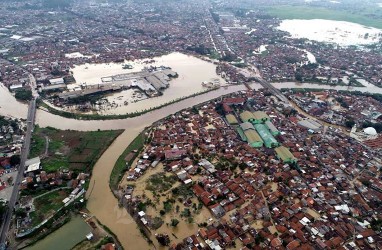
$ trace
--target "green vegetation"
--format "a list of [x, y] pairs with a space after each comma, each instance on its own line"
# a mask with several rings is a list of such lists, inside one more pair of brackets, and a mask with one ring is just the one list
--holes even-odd
[[176, 187], [171, 190], [174, 198], [175, 197], [176, 198], [180, 196], [184, 198], [182, 199], [185, 199], [189, 197], [193, 197], [194, 195], [192, 188], [192, 184], [188, 184], [186, 185], [181, 185], [178, 187]]
[[375, 220], [374, 218], [371, 222], [371, 228], [375, 231], [380, 231], [382, 228], [382, 220], [380, 219]]
[[267, 8], [266, 11], [269, 15], [277, 17], [281, 19], [323, 19], [341, 21], [346, 21], [356, 23], [367, 26], [378, 28], [382, 28], [382, 23], [379, 18], [372, 18], [376, 15], [370, 15], [373, 10], [363, 10], [362, 14], [354, 12], [353, 14], [348, 11], [343, 10], [336, 10], [318, 7], [314, 7], [310, 6], [309, 7], [301, 6], [288, 6], [282, 5], [280, 6], [275, 6]]
[[163, 225], [164, 221], [163, 222], [162, 218], [158, 217], [155, 217], [152, 221], [151, 225], [152, 229], [156, 230], [158, 229]]
[[349, 108], [349, 104], [341, 97], [336, 97], [335, 100], [339, 103], [341, 107], [348, 109]]
[[[30, 157], [43, 156], [42, 165], [44, 170], [48, 172], [54, 172], [61, 168], [67, 168], [76, 172], [90, 172], [95, 163], [104, 151], [122, 131], [98, 131], [82, 132], [78, 131], [60, 130], [49, 127], [45, 128], [40, 128], [36, 126], [32, 139], [31, 150]], [[47, 143], [46, 136], [48, 139], [48, 147], [47, 154], [45, 154], [46, 144]]]
[[52, 215], [59, 209], [64, 205], [62, 201], [70, 194], [70, 190], [68, 189], [61, 189], [63, 190], [58, 190], [51, 192], [39, 197], [34, 200], [35, 211], [31, 212], [30, 216], [32, 220], [32, 226], [35, 226], [42, 222], [45, 219]]
[[[43, 239], [55, 231], [63, 226], [71, 220], [71, 216], [66, 212], [68, 211], [63, 211], [62, 213], [58, 213], [58, 216], [53, 216], [55, 217], [50, 220], [55, 220], [60, 222], [57, 223], [52, 225], [52, 223], [48, 223], [43, 226], [39, 231], [34, 232], [29, 235], [28, 236], [32, 237], [32, 241], [25, 247], [24, 247], [20, 249], [24, 249], [31, 246], [35, 244], [39, 241]], [[39, 232], [43, 232], [40, 235]]]
[[136, 150], [137, 153], [142, 150], [145, 140], [145, 130], [138, 135], [124, 151], [115, 164], [115, 165], [110, 176], [110, 180], [109, 184], [112, 189], [116, 189], [123, 176], [124, 172], [128, 170], [128, 168], [131, 164], [135, 157], [128, 162], [125, 161], [126, 156], [130, 153]]
[[166, 201], [163, 202], [164, 211], [167, 213], [171, 211], [173, 207], [172, 204], [172, 203], [176, 201], [170, 200]]
[[[32, 139], [31, 147], [29, 155], [30, 158], [33, 158], [38, 156], [44, 152], [45, 146], [45, 140], [43, 137], [37, 136], [33, 136]], [[36, 125], [35, 131], [39, 129], [38, 128]]]
[[10, 125], [15, 132], [18, 131], [18, 125], [17, 121], [10, 118], [7, 118], [3, 116], [0, 116], [0, 127], [4, 126], [8, 126]]
[[175, 219], [171, 219], [171, 225], [172, 227], [176, 227], [179, 223], [179, 220]]
[[63, 158], [47, 158], [47, 159], [42, 161], [43, 163], [43, 167], [44, 171], [49, 172], [54, 172], [60, 169], [61, 168], [67, 168], [65, 167], [69, 166], [69, 162], [67, 158], [65, 157], [61, 157]]
[[7, 206], [7, 204], [5, 200], [1, 199], [0, 202], [0, 216], [2, 217], [6, 210]]
[[19, 89], [15, 91], [15, 97], [17, 100], [24, 101], [28, 101], [32, 100], [32, 91], [28, 89]]
[[166, 173], [162, 172], [163, 173], [158, 173], [151, 176], [150, 177], [147, 181], [147, 184], [146, 189], [151, 191], [154, 192], [165, 192], [169, 190], [174, 185], [177, 180], [177, 178], [173, 175], [172, 174], [168, 176], [167, 177]]
[[111, 229], [104, 225], [97, 219], [96, 219], [98, 224], [107, 232], [112, 236], [114, 242], [118, 245], [118, 249], [124, 250], [123, 246], [122, 245], [115, 234], [111, 231]]

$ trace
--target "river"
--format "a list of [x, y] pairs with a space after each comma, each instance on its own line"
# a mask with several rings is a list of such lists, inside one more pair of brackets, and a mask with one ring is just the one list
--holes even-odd
[[[124, 133], [120, 135], [104, 153], [97, 162], [94, 168], [88, 194], [87, 192], [88, 204], [88, 208], [98, 219], [115, 233], [121, 242], [125, 249], [151, 249], [147, 243], [141, 236], [135, 224], [125, 210], [119, 208], [117, 199], [113, 195], [109, 187], [109, 177], [116, 161], [123, 151], [142, 130], [156, 121], [178, 111], [220, 96], [245, 89], [244, 85], [236, 85], [210, 92], [172, 104], [161, 109], [150, 112], [138, 117], [119, 120], [89, 121], [70, 119], [51, 114], [42, 110], [38, 110], [37, 115], [37, 124], [43, 127], [50, 126], [62, 129], [68, 129], [85, 131], [101, 129], [125, 129]], [[26, 105], [18, 103], [9, 93], [6, 88], [0, 88], [0, 94], [3, 98], [0, 99], [0, 113], [4, 115], [11, 115], [15, 117], [25, 117], [27, 112]], [[347, 90], [347, 87], [340, 86], [334, 87], [322, 85], [287, 83], [274, 83], [277, 88], [321, 88], [328, 89]], [[365, 88], [353, 88], [350, 90], [356, 90], [382, 93], [382, 89], [373, 86]], [[254, 89], [260, 88], [260, 84], [251, 84]]]
[[87, 234], [91, 232], [91, 229], [85, 221], [78, 216], [73, 218], [67, 223], [63, 226], [45, 238], [39, 241], [31, 247], [28, 247], [25, 249], [30, 250], [52, 249], [59, 250], [66, 250], [70, 249], [80, 242], [85, 239]]

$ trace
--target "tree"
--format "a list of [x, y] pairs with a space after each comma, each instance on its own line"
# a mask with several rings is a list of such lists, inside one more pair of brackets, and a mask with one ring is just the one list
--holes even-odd
[[28, 89], [19, 89], [17, 90], [16, 90], [15, 94], [15, 98], [22, 101], [30, 101], [32, 98], [32, 91]]
[[27, 215], [25, 210], [21, 208], [20, 208], [15, 211], [15, 215], [18, 217], [23, 218]]
[[175, 219], [172, 219], [171, 221], [171, 225], [172, 227], [176, 227], [179, 223], [179, 220]]
[[7, 206], [7, 202], [5, 200], [1, 199], [0, 200], [0, 217], [2, 217], [6, 210]]
[[303, 80], [303, 77], [301, 73], [300, 72], [296, 72], [295, 75], [295, 79], [300, 82]]
[[355, 121], [351, 119], [345, 121], [345, 125], [347, 128], [351, 128], [355, 125]]
[[19, 164], [20, 164], [20, 156], [18, 155], [12, 155], [10, 159], [10, 162], [11, 166], [15, 166]]

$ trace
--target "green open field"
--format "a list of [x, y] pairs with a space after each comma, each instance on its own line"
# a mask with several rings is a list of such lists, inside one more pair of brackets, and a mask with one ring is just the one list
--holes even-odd
[[[32, 139], [31, 150], [29, 158], [38, 156], [42, 157], [42, 161], [41, 161], [43, 169], [48, 172], [54, 172], [63, 167], [78, 172], [90, 172], [93, 166], [100, 156], [108, 147], [113, 141], [122, 131], [92, 131], [88, 132], [61, 130], [50, 128], [40, 128], [36, 127]], [[46, 137], [49, 138], [48, 152], [45, 155], [46, 143]]]
[[46, 194], [42, 196], [35, 199], [33, 203], [35, 207], [35, 211], [33, 211], [30, 215], [30, 216], [32, 220], [32, 226], [35, 226], [42, 222], [45, 219], [52, 215], [60, 208], [64, 205], [62, 201], [70, 194], [71, 190], [69, 189], [63, 189], [61, 190], [57, 190]]
[[329, 9], [316, 7], [294, 6], [278, 6], [266, 8], [266, 11], [269, 15], [277, 17], [281, 19], [323, 19], [341, 21], [346, 21], [356, 23], [363, 25], [382, 29], [382, 10], [374, 9], [365, 9], [361, 12], [353, 12]]

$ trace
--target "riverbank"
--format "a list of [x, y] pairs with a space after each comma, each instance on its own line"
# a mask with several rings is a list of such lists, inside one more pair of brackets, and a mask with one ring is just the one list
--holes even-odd
[[143, 111], [136, 111], [132, 113], [121, 114], [117, 115], [107, 115], [93, 114], [75, 113], [69, 112], [62, 110], [57, 109], [43, 102], [39, 102], [39, 106], [45, 109], [50, 113], [67, 118], [81, 120], [111, 120], [131, 118], [137, 117], [152, 111], [157, 110], [162, 108], [179, 102], [186, 99], [198, 96], [199, 95], [205, 94], [211, 91], [217, 90], [219, 88], [214, 88], [206, 90], [187, 96], [181, 97], [177, 99], [168, 102], [148, 109], [144, 109]]
[[[90, 131], [94, 131], [99, 129], [106, 130], [110, 129], [114, 130], [130, 128], [138, 125], [142, 123], [147, 123], [148, 125], [155, 121], [180, 110], [224, 95], [238, 91], [246, 90], [245, 86], [241, 85], [233, 85], [223, 88], [180, 101], [157, 110], [151, 111], [140, 116], [132, 118], [111, 120], [82, 120], [70, 119], [60, 116], [52, 114], [45, 110], [37, 109], [36, 122], [40, 127], [52, 127], [64, 130]], [[18, 102], [3, 85], [0, 88], [0, 94], [3, 98], [0, 98], [0, 114], [6, 116], [25, 119], [27, 114], [27, 106]], [[375, 86], [367, 86], [362, 88], [341, 86], [334, 86], [320, 85], [319, 88], [326, 89], [355, 91], [375, 93], [382, 93], [382, 89]], [[317, 88], [317, 85], [307, 83], [285, 82], [279, 82], [277, 83], [272, 83], [272, 85], [279, 89], [282, 88], [304, 88], [308, 89]], [[250, 85], [254, 89], [258, 89], [262, 87], [260, 84], [254, 83]]]
[[[242, 85], [231, 86], [226, 89], [222, 88], [218, 90], [184, 100], [172, 105], [167, 106], [161, 109], [150, 112], [138, 117], [125, 119], [101, 121], [89, 121], [70, 119], [65, 118], [40, 110], [37, 114], [37, 122], [42, 126], [48, 126], [57, 127], [62, 129], [91, 130], [96, 130], [100, 128], [107, 129], [126, 129], [111, 145], [102, 155], [95, 165], [89, 189], [94, 191], [87, 193], [88, 203], [88, 209], [103, 223], [119, 237], [122, 245], [128, 247], [133, 241], [139, 249], [150, 249], [150, 247], [142, 237], [134, 222], [124, 209], [119, 208], [117, 199], [114, 196], [109, 187], [110, 176], [115, 163], [126, 148], [145, 127], [149, 126], [154, 122], [181, 110], [233, 92], [242, 91], [247, 89]], [[278, 88], [315, 88], [318, 86], [313, 86], [309, 84], [283, 83], [275, 83], [274, 86]], [[323, 89], [338, 89], [349, 90], [345, 87], [342, 88], [322, 86]], [[262, 87], [258, 84], [250, 84], [254, 90]], [[370, 91], [374, 91], [374, 88], [362, 88], [363, 92]], [[380, 88], [375, 88], [378, 93], [382, 92]], [[359, 90], [356, 87], [352, 90]], [[10, 106], [8, 112], [12, 110]]]
[[[146, 135], [145, 137], [145, 132], [143, 131], [132, 141], [120, 156], [117, 161], [114, 167], [110, 176], [110, 187], [113, 191], [118, 189], [118, 185], [120, 182], [124, 174], [129, 168], [131, 164], [143, 148], [145, 141]], [[132, 157], [128, 157], [130, 158], [127, 163], [125, 160], [126, 158], [129, 154], [132, 154]]]
[[[154, 110], [133, 118], [110, 120], [87, 120], [71, 119], [50, 113], [48, 111], [40, 109], [37, 112], [36, 123], [42, 127], [48, 127], [48, 126], [64, 130], [91, 131], [100, 129], [103, 130], [114, 130], [131, 128], [138, 126], [143, 123], [149, 125], [152, 123], [178, 111], [215, 98], [238, 91], [246, 90], [245, 85], [232, 85], [225, 88], [220, 88], [214, 91], [212, 91], [189, 98], [183, 100], [166, 106], [160, 109]], [[261, 87], [259, 83], [252, 86], [256, 89]], [[10, 108], [12, 108], [9, 104]]]

